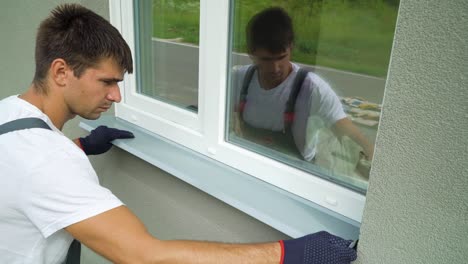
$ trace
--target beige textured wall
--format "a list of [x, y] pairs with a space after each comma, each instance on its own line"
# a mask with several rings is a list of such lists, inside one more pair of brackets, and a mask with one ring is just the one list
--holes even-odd
[[390, 71], [384, 98], [384, 108], [377, 141], [376, 151], [362, 224], [358, 263], [441, 263], [468, 263], [468, 77], [468, 2], [464, 0], [441, 1], [437, 0], [421, 1], [401, 1]]

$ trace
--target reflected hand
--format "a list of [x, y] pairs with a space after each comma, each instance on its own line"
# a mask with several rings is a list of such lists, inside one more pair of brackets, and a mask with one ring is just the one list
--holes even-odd
[[352, 242], [351, 240], [346, 240], [323, 231], [315, 233], [296, 239], [282, 241], [282, 246], [284, 249], [284, 258], [282, 263], [287, 264], [342, 264], [349, 263], [357, 258], [357, 254], [355, 249], [349, 247]]
[[89, 135], [83, 138], [79, 138], [79, 140], [81, 147], [86, 154], [87, 155], [92, 155], [101, 154], [107, 152], [112, 146], [112, 141], [116, 139], [135, 138], [132, 132], [106, 127], [108, 126], [100, 126], [95, 129], [91, 131]]
[[363, 176], [368, 178], [370, 173], [371, 163], [371, 158], [369, 158], [362, 150], [359, 154], [359, 160], [356, 166], [356, 168], [357, 172]]
[[372, 161], [372, 151], [370, 155], [369, 156], [366, 152], [362, 151], [360, 151], [359, 154], [359, 158], [363, 160]]

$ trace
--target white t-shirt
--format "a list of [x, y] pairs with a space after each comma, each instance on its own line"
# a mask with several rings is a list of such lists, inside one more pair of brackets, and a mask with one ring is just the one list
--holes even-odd
[[[329, 127], [339, 120], [346, 117], [341, 103], [335, 92], [330, 88], [329, 84], [313, 72], [309, 72], [303, 83], [295, 105], [295, 120], [291, 127], [295, 143], [298, 149], [306, 160], [311, 160], [315, 156], [317, 144], [315, 133], [320, 128], [315, 128], [306, 136], [308, 121], [310, 117], [318, 117], [323, 121], [325, 126]], [[266, 90], [261, 87], [258, 78], [258, 71], [255, 71], [250, 82], [245, 107], [243, 113], [243, 118], [245, 122], [254, 127], [261, 128], [273, 131], [282, 131], [284, 126], [284, 113], [287, 101], [295, 78], [300, 68], [297, 64], [292, 63], [293, 70], [285, 80], [280, 84], [272, 89]], [[242, 87], [245, 75], [250, 65], [245, 65], [235, 70], [233, 87], [235, 87], [236, 105], [239, 101], [240, 91]]]
[[29, 117], [37, 117], [45, 121], [54, 131], [38, 128], [19, 130], [0, 135], [0, 179], [1, 183], [0, 200], [0, 263], [7, 263], [11, 264], [22, 263], [40, 264], [63, 263], [69, 246], [73, 238], [64, 228], [70, 225], [99, 214], [123, 204], [107, 189], [99, 185], [98, 178], [87, 157], [73, 142], [62, 134], [52, 123], [47, 116], [34, 106], [16, 96], [11, 96], [0, 101], [0, 124], [20, 118]]

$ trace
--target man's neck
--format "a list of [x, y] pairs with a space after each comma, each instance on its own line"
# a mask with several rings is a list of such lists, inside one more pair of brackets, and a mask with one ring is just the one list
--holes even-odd
[[46, 115], [47, 115], [56, 128], [57, 127], [61, 131], [66, 121], [67, 121], [74, 117], [65, 110], [65, 106], [60, 102], [64, 102], [61, 100], [57, 100], [57, 96], [53, 94], [52, 90], [47, 92], [48, 93], [41, 92], [33, 85], [31, 85], [26, 92], [20, 95], [19, 98], [22, 99], [35, 106]]
[[290, 63], [288, 71], [288, 74], [282, 79], [273, 81], [267, 78], [265, 78], [258, 70], [258, 77], [259, 83], [261, 88], [265, 90], [270, 90], [278, 86], [282, 83], [288, 78], [292, 71], [293, 67], [291, 63]]

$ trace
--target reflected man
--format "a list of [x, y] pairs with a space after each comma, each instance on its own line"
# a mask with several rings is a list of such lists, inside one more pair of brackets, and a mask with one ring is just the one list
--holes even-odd
[[[307, 123], [310, 117], [319, 117], [323, 122], [325, 126], [329, 127], [338, 138], [347, 136], [361, 146], [367, 159], [371, 161], [373, 153], [373, 146], [347, 117], [339, 99], [327, 82], [314, 73], [305, 71], [290, 61], [294, 42], [294, 32], [291, 18], [281, 7], [271, 7], [260, 12], [252, 17], [246, 28], [247, 46], [248, 53], [254, 63], [235, 69], [234, 80], [236, 106], [234, 117], [234, 129], [237, 135], [262, 143], [266, 143], [274, 147], [297, 150], [299, 157], [311, 162], [317, 154], [317, 135], [307, 135]], [[310, 142], [306, 143], [306, 137], [310, 137]]]

